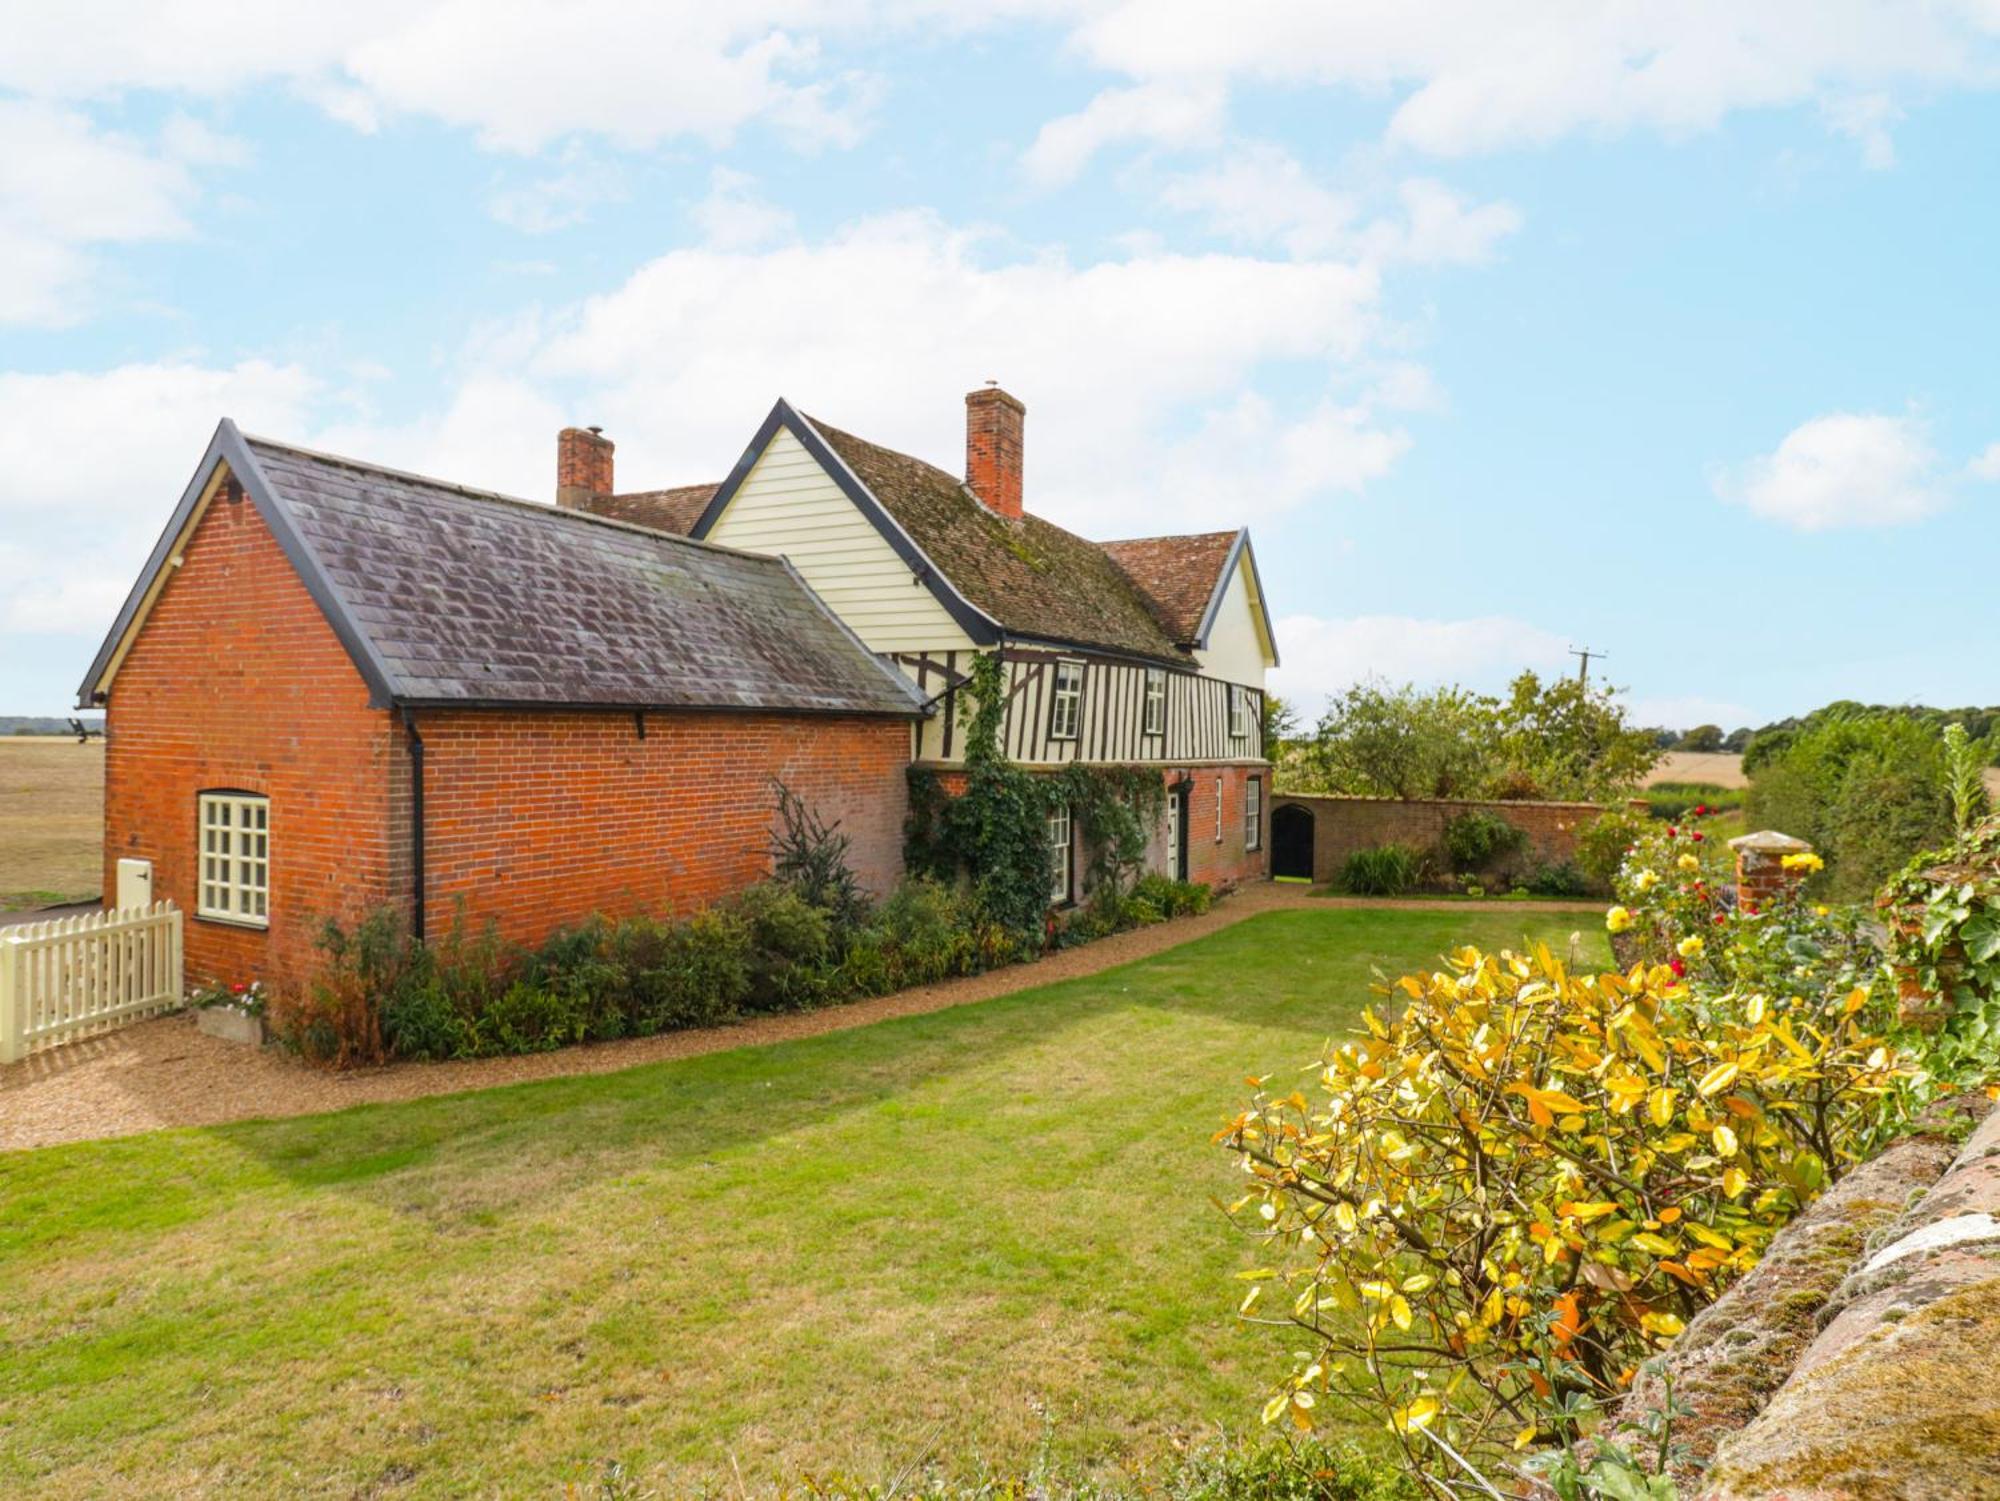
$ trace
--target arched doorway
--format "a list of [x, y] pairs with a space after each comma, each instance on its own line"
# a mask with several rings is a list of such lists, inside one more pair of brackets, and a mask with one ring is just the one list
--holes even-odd
[[1275, 878], [1300, 878], [1310, 880], [1314, 874], [1314, 815], [1309, 807], [1296, 803], [1286, 803], [1275, 808], [1272, 814], [1272, 873]]

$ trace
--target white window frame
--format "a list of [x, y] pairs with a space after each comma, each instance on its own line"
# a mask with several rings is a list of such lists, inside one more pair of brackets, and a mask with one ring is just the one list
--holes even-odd
[[1241, 687], [1231, 687], [1230, 735], [1232, 739], [1246, 739], [1249, 732], [1249, 690]]
[[1049, 726], [1049, 738], [1053, 740], [1074, 741], [1080, 737], [1081, 709], [1085, 667], [1083, 662], [1063, 659], [1056, 662], [1053, 670]]
[[1259, 776], [1246, 779], [1245, 818], [1245, 852], [1254, 852], [1261, 848], [1262, 781]]
[[1072, 899], [1073, 845], [1073, 822], [1070, 807], [1065, 804], [1052, 809], [1047, 816], [1047, 833], [1051, 870], [1050, 905], [1062, 905]]
[[1151, 737], [1163, 737], [1166, 731], [1167, 709], [1167, 674], [1164, 668], [1146, 668], [1145, 672], [1142, 734]]
[[1215, 831], [1214, 842], [1218, 844], [1223, 843], [1224, 833], [1224, 778], [1219, 773], [1215, 779]]
[[253, 793], [220, 790], [199, 792], [197, 802], [196, 915], [201, 918], [260, 928], [269, 927], [270, 813], [268, 796]]

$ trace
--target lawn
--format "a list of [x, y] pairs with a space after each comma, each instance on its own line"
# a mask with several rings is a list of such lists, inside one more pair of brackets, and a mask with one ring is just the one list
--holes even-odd
[[0, 911], [20, 910], [99, 896], [102, 879], [104, 744], [100, 738], [83, 745], [68, 737], [0, 736]]
[[1472, 909], [1449, 913], [1342, 910], [1273, 912], [1126, 968], [981, 1003], [816, 1038], [579, 1078], [296, 1119], [0, 1155], [0, 1483], [18, 1495], [553, 1495], [614, 1459], [661, 1491], [762, 1489], [803, 1472], [885, 1480], [927, 1446], [949, 1466], [1029, 1463], [1046, 1435], [1063, 1457], [1144, 1458], [1174, 1429], [1254, 1426], [1263, 1383], [1285, 1363], [1284, 1342], [1231, 1322], [1248, 1249], [1211, 1204], [1234, 1180], [1210, 1133], [1238, 1102], [1247, 1072], [1292, 1072], [1356, 1018], [1372, 969], [1423, 966], [1456, 942], [1566, 941], [1579, 919]]

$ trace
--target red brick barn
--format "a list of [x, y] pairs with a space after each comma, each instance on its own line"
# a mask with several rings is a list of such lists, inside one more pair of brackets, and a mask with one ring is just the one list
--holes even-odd
[[322, 920], [388, 902], [433, 934], [459, 917], [529, 942], [593, 912], [679, 911], [727, 894], [765, 874], [775, 777], [852, 836], [856, 869], [877, 890], [897, 878], [912, 722], [924, 717], [917, 689], [866, 649], [784, 561], [246, 437], [223, 422], [82, 685], [80, 701], [107, 711], [106, 891], [122, 857], [151, 862], [154, 894], [184, 909], [189, 978], [296, 983], [312, 969]]

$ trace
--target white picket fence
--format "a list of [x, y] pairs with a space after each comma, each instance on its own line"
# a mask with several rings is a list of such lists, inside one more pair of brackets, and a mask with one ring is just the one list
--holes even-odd
[[16, 1062], [31, 1053], [179, 1006], [183, 999], [182, 913], [168, 901], [149, 906], [0, 928], [0, 1063]]

